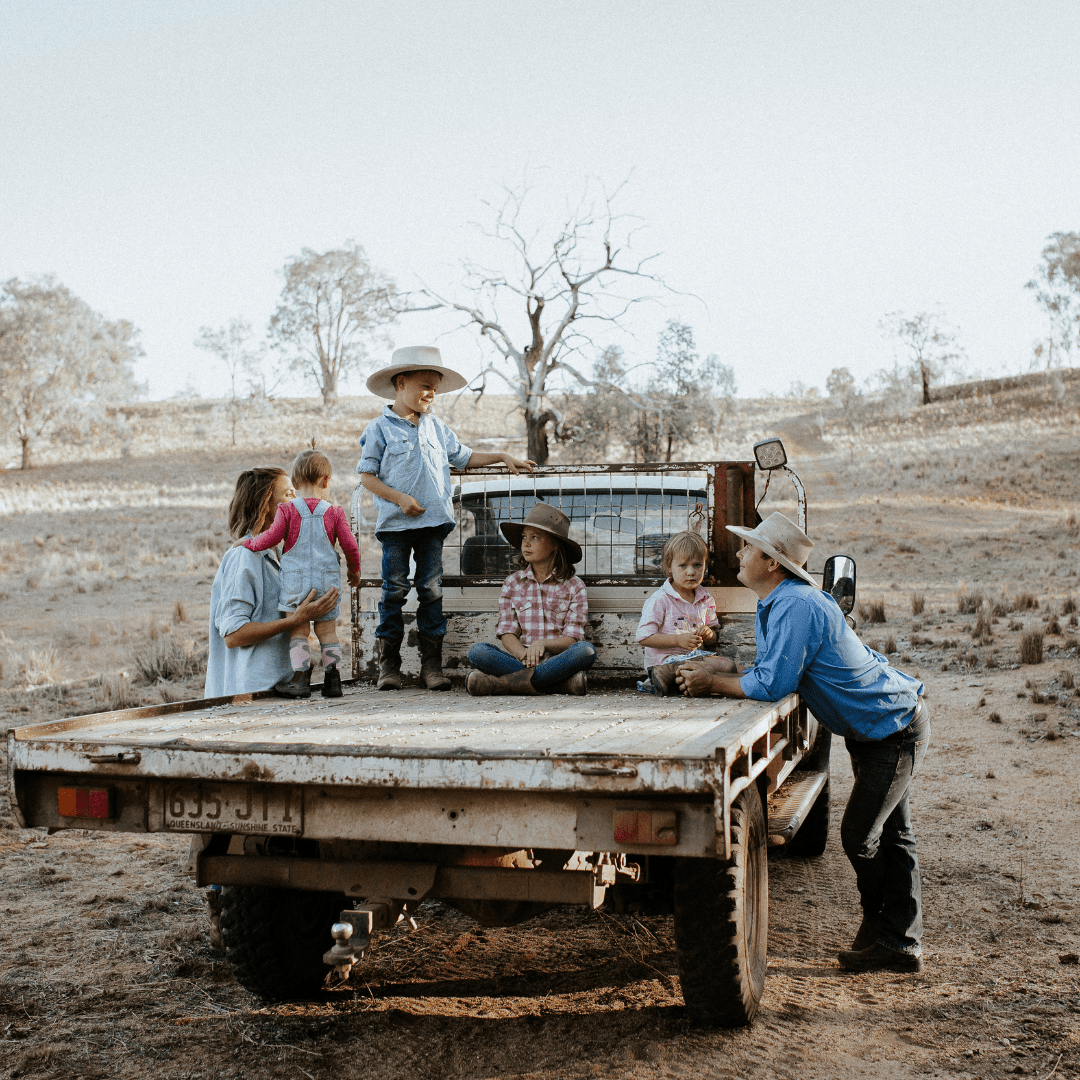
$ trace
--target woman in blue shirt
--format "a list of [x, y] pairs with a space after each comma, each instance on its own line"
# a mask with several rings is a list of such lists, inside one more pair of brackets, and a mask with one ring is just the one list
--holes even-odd
[[[283, 616], [279, 610], [279, 565], [276, 548], [259, 554], [236, 545], [225, 553], [212, 586], [208, 661], [204, 696], [210, 698], [267, 690], [293, 673], [289, 655], [290, 632], [294, 627], [319, 618], [335, 608], [340, 592], [336, 587], [317, 599], [314, 589], [295, 611]], [[292, 498], [291, 484], [285, 470], [275, 467], [256, 467], [240, 474], [228, 513], [229, 533], [237, 541], [264, 531], [271, 526], [279, 504]]]

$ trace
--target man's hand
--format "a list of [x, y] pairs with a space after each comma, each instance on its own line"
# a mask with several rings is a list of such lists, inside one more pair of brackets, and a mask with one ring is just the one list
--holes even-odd
[[340, 597], [340, 590], [334, 586], [319, 598], [313, 588], [294, 612], [295, 625], [300, 626], [310, 622], [318, 622], [336, 606]]
[[360, 584], [360, 575], [359, 571], [350, 571], [347, 572], [347, 583], [352, 588], [358, 588]]
[[532, 472], [536, 464], [534, 461], [518, 459], [506, 453], [501, 453], [499, 456], [510, 472], [516, 475], [521, 470]]
[[413, 497], [407, 494], [401, 494], [397, 502], [399, 507], [406, 516], [412, 518], [420, 516], [426, 513], [426, 508], [422, 507]]
[[546, 648], [546, 642], [542, 640], [531, 643], [526, 649], [522, 661], [526, 667], [535, 667], [543, 658]]

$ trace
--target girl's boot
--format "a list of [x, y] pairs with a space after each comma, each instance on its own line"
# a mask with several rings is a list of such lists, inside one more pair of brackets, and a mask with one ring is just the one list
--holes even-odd
[[537, 695], [541, 692], [536, 690], [532, 683], [534, 669], [526, 668], [503, 676], [492, 676], [476, 670], [469, 674], [466, 684], [467, 692], [473, 696], [504, 695]]
[[421, 660], [420, 681], [423, 686], [430, 690], [447, 691], [451, 689], [451, 680], [442, 672], [442, 661], [443, 637], [419, 633], [419, 649]]
[[402, 685], [400, 647], [402, 643], [401, 639], [377, 638], [376, 643], [376, 653], [379, 664], [379, 672], [376, 686], [377, 690], [400, 690]]

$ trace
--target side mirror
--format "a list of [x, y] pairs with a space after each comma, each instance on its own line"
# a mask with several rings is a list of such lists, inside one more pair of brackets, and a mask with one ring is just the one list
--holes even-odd
[[757, 442], [753, 447], [753, 452], [759, 468], [766, 472], [779, 468], [787, 463], [786, 451], [780, 438], [776, 437]]
[[854, 607], [856, 591], [856, 565], [854, 560], [847, 556], [831, 556], [825, 561], [822, 589], [831, 594], [844, 614], [848, 615]]

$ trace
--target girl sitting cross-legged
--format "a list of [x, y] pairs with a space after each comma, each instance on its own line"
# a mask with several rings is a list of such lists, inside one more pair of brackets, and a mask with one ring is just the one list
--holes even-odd
[[520, 569], [505, 579], [500, 596], [498, 634], [503, 648], [481, 642], [469, 648], [468, 659], [477, 670], [470, 673], [465, 687], [470, 695], [566, 693], [580, 695], [587, 693], [585, 673], [597, 658], [594, 646], [583, 640], [587, 613], [586, 585], [573, 573], [573, 565], [583, 557], [580, 546], [568, 537], [570, 520], [560, 509], [545, 503], [536, 503], [523, 523], [503, 522], [500, 527], [509, 544], [520, 549]]

